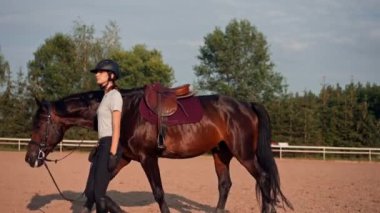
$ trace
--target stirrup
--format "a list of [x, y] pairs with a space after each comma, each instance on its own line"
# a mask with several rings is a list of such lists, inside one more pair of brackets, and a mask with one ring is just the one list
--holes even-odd
[[159, 151], [162, 151], [166, 149], [166, 146], [164, 144], [164, 138], [161, 133], [160, 135], [159, 133], [157, 140], [157, 147]]
[[163, 144], [157, 144], [157, 148], [162, 151], [163, 150], [167, 149], [165, 148], [167, 147]]

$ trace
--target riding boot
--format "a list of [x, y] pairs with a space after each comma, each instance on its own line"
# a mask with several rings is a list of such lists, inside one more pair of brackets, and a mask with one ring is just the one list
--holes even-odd
[[126, 213], [125, 211], [120, 208], [120, 206], [109, 197], [107, 196], [105, 196], [107, 209], [111, 212], [109, 213]]
[[97, 199], [96, 206], [96, 213], [108, 213], [108, 210], [106, 204], [106, 199], [103, 197], [101, 198], [98, 200]]
[[94, 203], [92, 200], [88, 199], [87, 199], [84, 205], [84, 207], [90, 210], [90, 212], [93, 207]]

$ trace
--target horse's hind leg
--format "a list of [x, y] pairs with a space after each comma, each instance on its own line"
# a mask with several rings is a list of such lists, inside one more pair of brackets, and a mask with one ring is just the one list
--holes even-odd
[[261, 212], [263, 213], [276, 212], [276, 210], [272, 204], [273, 203], [270, 197], [270, 193], [271, 193], [270, 189], [268, 176], [263, 170], [260, 166], [258, 162], [256, 157], [254, 157], [247, 159], [240, 159], [239, 156], [235, 156], [238, 160], [248, 171], [256, 180], [256, 193], [259, 198], [261, 194], [261, 201], [262, 203], [261, 208]]
[[154, 197], [159, 206], [161, 213], [168, 213], [170, 212], [164, 197], [164, 191], [162, 185], [159, 168], [158, 163], [158, 158], [156, 157], [150, 156], [146, 156], [141, 160], [141, 164], [146, 175], [148, 179], [153, 192]]
[[212, 152], [214, 160], [215, 168], [218, 179], [219, 200], [216, 208], [216, 212], [224, 212], [225, 206], [228, 196], [232, 184], [229, 171], [229, 165], [232, 158], [232, 154], [231, 153], [224, 143], [220, 143], [219, 146], [213, 149]]

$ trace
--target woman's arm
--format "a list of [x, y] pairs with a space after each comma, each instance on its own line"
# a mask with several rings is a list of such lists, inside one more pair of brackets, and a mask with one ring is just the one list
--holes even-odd
[[110, 153], [114, 155], [117, 153], [117, 149], [119, 141], [120, 135], [121, 116], [121, 112], [116, 110], [112, 112], [112, 127], [113, 131], [112, 132], [112, 142], [111, 146]]

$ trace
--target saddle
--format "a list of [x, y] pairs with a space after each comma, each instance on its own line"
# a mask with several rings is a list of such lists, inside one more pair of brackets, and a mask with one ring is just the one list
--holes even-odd
[[[174, 119], [174, 124], [178, 124], [185, 120], [189, 119], [181, 119], [181, 122], [176, 121], [180, 115], [184, 114], [186, 118], [191, 118], [186, 112], [184, 105], [188, 105], [187, 102], [191, 101], [191, 103], [194, 102], [193, 92], [191, 92], [189, 88], [191, 86], [188, 84], [173, 88], [169, 88], [164, 86], [159, 83], [155, 83], [146, 86], [144, 90], [144, 103], [140, 102], [140, 111], [143, 117], [151, 121], [153, 120], [155, 125], [157, 125], [158, 134], [157, 137], [157, 146], [160, 151], [165, 150], [164, 140], [166, 132], [167, 126], [172, 124]], [[143, 109], [145, 105], [154, 115], [153, 116], [149, 115], [150, 113]], [[195, 113], [201, 116], [203, 113]], [[180, 106], [181, 110], [177, 110]], [[200, 107], [195, 107], [198, 109]]]
[[167, 117], [173, 115], [178, 109], [179, 104], [178, 99], [189, 97], [194, 95], [189, 89], [190, 85], [188, 84], [182, 85], [178, 87], [173, 88], [169, 88], [165, 87], [158, 83], [154, 83], [156, 84], [146, 85], [144, 97], [147, 105], [157, 116]]

